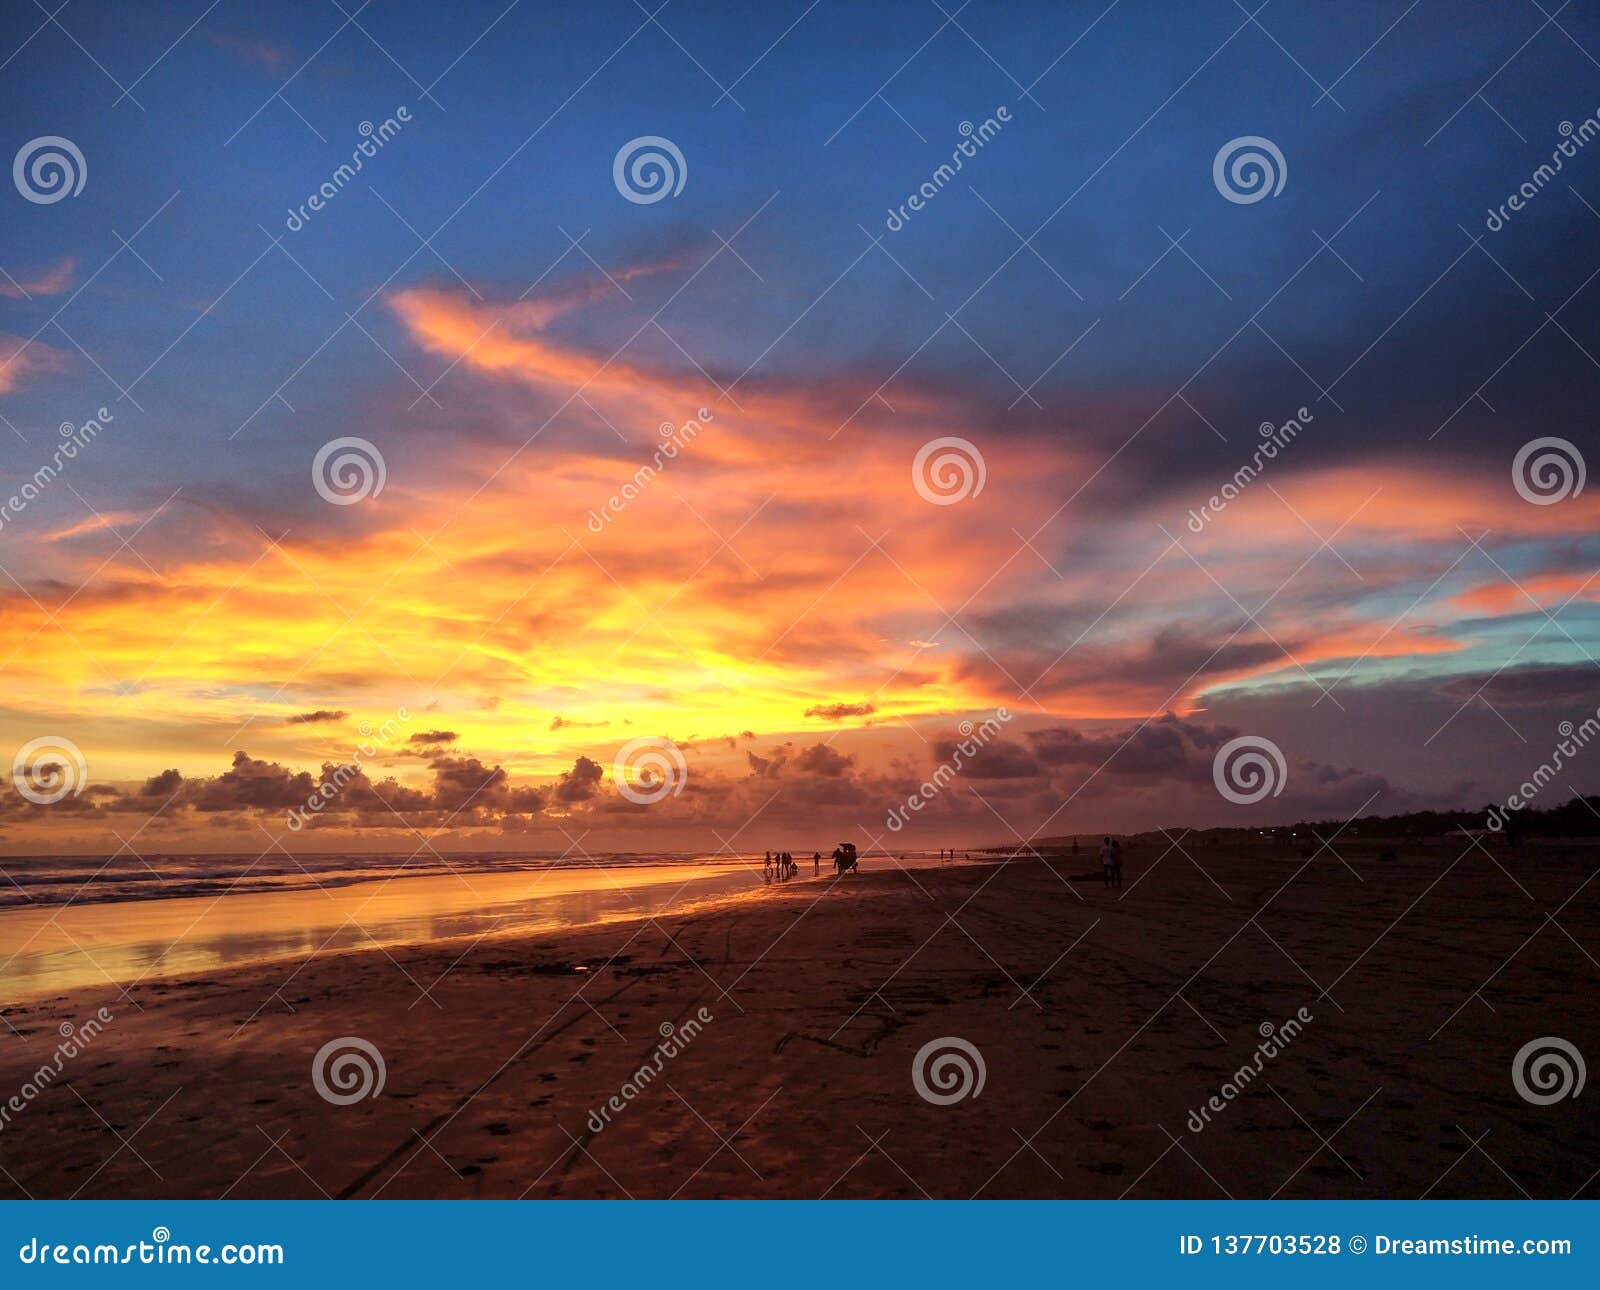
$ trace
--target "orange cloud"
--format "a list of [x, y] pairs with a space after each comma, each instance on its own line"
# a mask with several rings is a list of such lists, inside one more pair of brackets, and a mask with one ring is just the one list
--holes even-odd
[[[1505, 472], [1497, 479], [1441, 467], [1438, 463], [1414, 464], [1405, 460], [1381, 460], [1329, 469], [1265, 472], [1209, 521], [1208, 540], [1256, 542], [1303, 539], [1312, 527], [1338, 544], [1365, 536], [1385, 539], [1406, 538], [1467, 544], [1468, 537], [1523, 535], [1543, 536], [1590, 533], [1600, 524], [1600, 490], [1590, 490], [1551, 505], [1535, 505], [1524, 500], [1514, 488], [1508, 453]], [[1204, 481], [1196, 481], [1196, 503], [1204, 503]]]
[[279, 73], [287, 66], [290, 55], [286, 49], [268, 42], [253, 38], [233, 36], [211, 32], [208, 36], [212, 44], [245, 60], [256, 64], [274, 73]]
[[57, 295], [70, 286], [75, 270], [75, 260], [68, 256], [50, 269], [42, 271], [37, 277], [18, 280], [6, 274], [0, 282], [0, 297], [15, 299]]
[[68, 355], [41, 342], [0, 332], [0, 394], [13, 393], [24, 383], [37, 374], [58, 372], [65, 369]]
[[136, 525], [146, 518], [146, 512], [134, 511], [113, 511], [93, 514], [80, 521], [41, 535], [40, 541], [51, 543], [66, 541], [79, 537], [112, 529], [121, 524]]
[[1600, 581], [1594, 574], [1550, 573], [1483, 583], [1451, 597], [1449, 604], [1474, 613], [1500, 615], [1525, 612], [1554, 606], [1571, 599], [1600, 600]]

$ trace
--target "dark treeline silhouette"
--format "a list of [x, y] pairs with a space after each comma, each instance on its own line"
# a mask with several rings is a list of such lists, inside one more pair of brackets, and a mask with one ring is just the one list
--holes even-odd
[[[1253, 841], [1312, 841], [1329, 838], [1413, 841], [1440, 839], [1466, 831], [1501, 836], [1514, 845], [1530, 839], [1561, 839], [1600, 838], [1600, 795], [1582, 795], [1546, 809], [1530, 807], [1508, 813], [1499, 805], [1452, 811], [1425, 810], [1394, 815], [1370, 815], [1349, 821], [1333, 818], [1270, 826], [1234, 827], [1184, 830], [1181, 826], [1128, 836], [1130, 840], [1166, 844], [1182, 834], [1186, 847]], [[1087, 841], [1092, 856], [1099, 836], [1066, 835], [1035, 841], [1031, 846], [1040, 851], [1066, 851], [1079, 841]], [[1500, 829], [1491, 826], [1491, 819], [1501, 824]]]
[[[1579, 838], [1600, 837], [1600, 795], [1584, 795], [1545, 809], [1530, 807], [1508, 813], [1500, 806], [1454, 811], [1421, 811], [1389, 816], [1367, 815], [1347, 824], [1340, 818], [1305, 822], [1262, 830], [1207, 830], [1198, 832], [1208, 834], [1267, 833], [1278, 837], [1288, 833], [1314, 833], [1325, 838], [1342, 829], [1342, 836], [1422, 839], [1466, 831], [1488, 830], [1511, 838]], [[1502, 828], [1492, 828], [1491, 819], [1502, 824]]]

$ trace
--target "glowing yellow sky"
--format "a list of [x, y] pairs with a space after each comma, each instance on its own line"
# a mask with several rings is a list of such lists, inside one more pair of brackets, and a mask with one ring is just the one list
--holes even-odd
[[[1289, 593], [1249, 633], [1263, 651], [1190, 679], [1131, 668], [1162, 638], [1241, 596], [1256, 604], [1305, 559], [1307, 528], [1357, 541], [1435, 541], [1477, 521], [1552, 536], [1594, 523], [1592, 497], [1549, 512], [1433, 471], [1290, 473], [1232, 503], [1227, 525], [1194, 537], [1178, 515], [1083, 518], [1069, 506], [1078, 483], [1101, 466], [1074, 449], [1070, 422], [1052, 433], [990, 433], [982, 410], [949, 391], [897, 384], [892, 404], [865, 381], [734, 380], [592, 354], [549, 329], [606, 291], [587, 283], [509, 305], [478, 301], [463, 290], [405, 289], [387, 302], [411, 341], [507, 407], [527, 406], [511, 437], [440, 434], [434, 443], [363, 427], [388, 457], [384, 491], [351, 507], [327, 507], [305, 487], [295, 521], [274, 528], [180, 494], [159, 511], [91, 519], [40, 534], [53, 580], [9, 588], [0, 690], [14, 737], [59, 732], [84, 747], [96, 783], [128, 783], [176, 766], [187, 778], [216, 775], [239, 749], [299, 769], [349, 757], [362, 728], [407, 709], [411, 731], [448, 730], [453, 748], [544, 783], [640, 734], [665, 735], [745, 774], [739, 736], [815, 738], [870, 723], [881, 762], [922, 755], [912, 724], [1009, 706], [1037, 717], [1136, 718], [1189, 707], [1203, 687], [1339, 658], [1428, 656], [1458, 647], [1426, 612], [1396, 631], [1389, 612], [1305, 608]], [[981, 442], [988, 485], [956, 506], [933, 506], [914, 488], [911, 464], [919, 445], [946, 434]], [[426, 755], [400, 745], [378, 763], [405, 783], [427, 778]], [[1048, 643], [1024, 651], [1028, 630], [987, 631], [1020, 604]], [[690, 419], [700, 428], [663, 464], [653, 454]], [[622, 507], [610, 505], [641, 465], [661, 465]], [[109, 538], [112, 523], [145, 526], [130, 549]], [[1078, 646], [1066, 673], [1040, 666]], [[6, 845], [42, 838], [25, 820]], [[1393, 581], [1412, 573], [1397, 552]], [[1204, 553], [1209, 581], [1188, 554]]]

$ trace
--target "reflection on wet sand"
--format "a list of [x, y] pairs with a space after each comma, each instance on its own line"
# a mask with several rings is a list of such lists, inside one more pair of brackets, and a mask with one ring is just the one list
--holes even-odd
[[0, 911], [0, 956], [9, 998], [40, 996], [111, 981], [125, 987], [148, 977], [188, 975], [265, 959], [301, 960], [315, 953], [507, 932], [552, 930], [619, 917], [654, 915], [761, 885], [758, 873], [726, 865], [677, 864], [616, 869], [567, 869], [376, 879], [338, 887]]

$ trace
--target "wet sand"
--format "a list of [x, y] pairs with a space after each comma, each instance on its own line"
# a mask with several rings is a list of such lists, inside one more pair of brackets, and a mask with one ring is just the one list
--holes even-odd
[[[0, 1100], [55, 1054], [61, 1026], [108, 1007], [115, 1019], [0, 1128], [0, 1194], [44, 1196], [669, 1197], [1569, 1197], [1600, 1192], [1600, 1095], [1534, 1106], [1515, 1091], [1511, 1062], [1525, 1041], [1550, 1034], [1600, 1056], [1600, 857], [1590, 848], [1487, 855], [1456, 840], [1380, 862], [1372, 846], [1313, 857], [1132, 848], [1122, 891], [1104, 890], [1087, 857], [803, 879], [673, 914], [558, 933], [389, 947], [139, 984], [125, 1000], [111, 987], [6, 1007], [0, 1039]], [[379, 1096], [334, 1106], [313, 1086], [312, 1059], [330, 1039], [360, 1036], [383, 1054], [386, 1080]], [[946, 1106], [924, 1099], [912, 1080], [918, 1050], [947, 1036], [972, 1044], [984, 1066], [982, 1091]], [[1265, 1022], [1280, 1028], [1303, 1008], [1312, 1018], [1196, 1133], [1188, 1118], [1257, 1054]], [[675, 1027], [675, 1055], [658, 1057], [666, 1025]]]
[[26, 998], [103, 983], [125, 987], [159, 977], [188, 976], [272, 959], [298, 962], [317, 951], [384, 947], [500, 932], [547, 933], [634, 912], [659, 914], [698, 896], [748, 890], [756, 880], [747, 865], [681, 863], [610, 868], [591, 866], [415, 875], [403, 870], [359, 879], [303, 883], [290, 889], [94, 903], [47, 904], [0, 910], [0, 969], [10, 998]]

